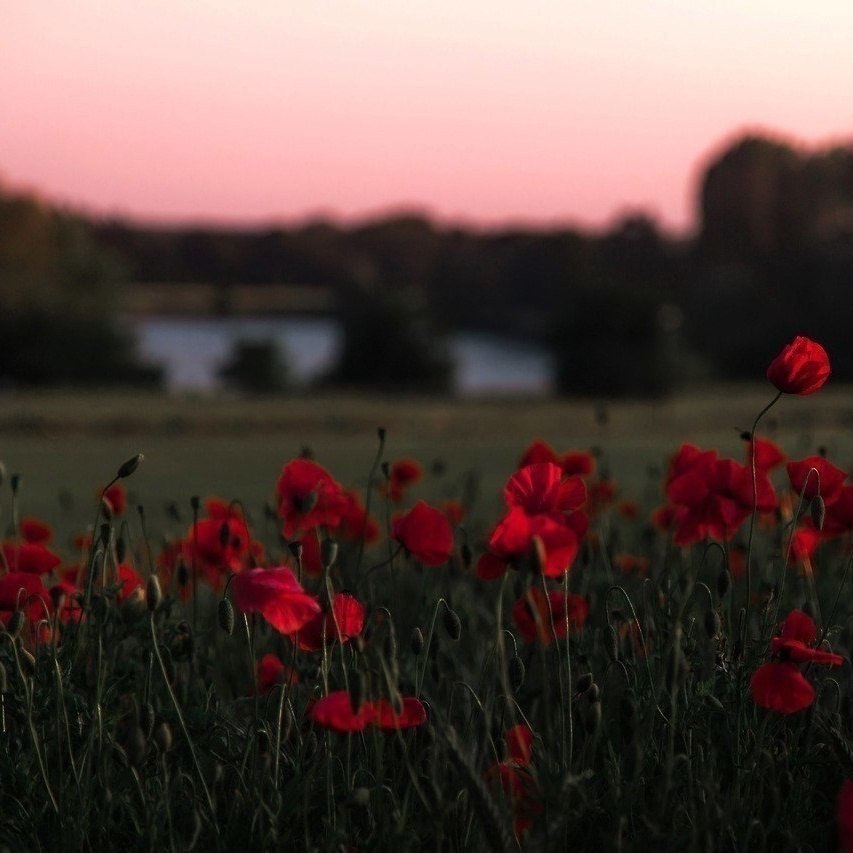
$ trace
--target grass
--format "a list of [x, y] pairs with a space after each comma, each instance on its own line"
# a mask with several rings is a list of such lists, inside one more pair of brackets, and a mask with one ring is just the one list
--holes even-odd
[[[853, 776], [850, 651], [853, 642], [849, 538], [822, 544], [809, 575], [784, 559], [790, 519], [756, 530], [755, 596], [748, 604], [744, 578], [728, 583], [721, 548], [678, 548], [643, 520], [660, 499], [665, 459], [685, 440], [743, 460], [740, 435], [771, 396], [764, 387], [722, 389], [663, 403], [627, 403], [326, 398], [228, 400], [68, 394], [6, 396], [0, 409], [0, 459], [23, 479], [15, 510], [52, 521], [65, 557], [67, 536], [93, 522], [97, 495], [123, 460], [142, 450], [146, 460], [127, 482], [131, 497], [126, 524], [95, 525], [96, 545], [83, 558], [80, 593], [86, 617], [31, 636], [31, 622], [17, 632], [10, 612], [0, 638], [0, 841], [13, 850], [430, 849], [752, 850], [831, 849], [835, 840], [834, 799], [843, 779]], [[326, 575], [304, 581], [322, 603], [334, 592], [349, 589], [368, 609], [357, 639], [318, 651], [301, 651], [257, 614], [236, 612], [233, 634], [222, 629], [221, 594], [200, 583], [195, 599], [177, 596], [177, 574], [159, 570], [164, 599], [155, 607], [154, 588], [122, 602], [116, 576], [119, 546], [144, 578], [165, 537], [189, 534], [192, 495], [242, 499], [272, 565], [286, 558], [277, 520], [263, 513], [283, 464], [306, 445], [344, 485], [367, 486], [379, 425], [387, 429], [385, 460], [414, 454], [429, 471], [406, 500], [464, 498], [469, 512], [447, 565], [426, 568], [384, 541], [365, 551], [344, 539]], [[465, 542], [476, 560], [503, 511], [501, 489], [525, 446], [539, 436], [559, 449], [600, 447], [599, 464], [644, 511], [636, 521], [610, 509], [596, 518], [566, 579], [549, 580], [532, 571], [527, 557], [501, 580], [480, 581], [466, 559]], [[831, 647], [849, 656], [842, 667], [802, 666], [818, 693], [813, 706], [790, 716], [765, 711], [750, 697], [750, 677], [765, 660], [777, 620], [795, 606], [812, 609]], [[825, 445], [833, 462], [850, 470], [853, 397], [844, 389], [827, 389], [810, 399], [784, 398], [767, 427], [793, 458]], [[427, 708], [428, 723], [388, 734], [373, 726], [347, 736], [310, 723], [312, 701], [343, 688], [377, 699], [419, 696]], [[581, 596], [590, 606], [582, 631], [537, 624], [557, 641], [524, 643], [513, 609], [534, 597], [533, 589]], [[256, 694], [256, 662], [270, 652], [299, 673], [300, 682]], [[534, 731], [530, 763], [508, 761], [506, 731], [523, 722]], [[649, 557], [649, 576], [620, 574], [612, 559], [622, 549]], [[0, 503], [4, 528], [13, 520], [7, 480]], [[383, 526], [391, 510], [374, 491], [373, 508]], [[147, 538], [132, 508], [145, 505]]]

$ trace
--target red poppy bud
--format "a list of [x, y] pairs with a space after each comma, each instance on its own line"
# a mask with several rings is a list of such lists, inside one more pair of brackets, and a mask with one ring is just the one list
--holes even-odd
[[769, 366], [766, 375], [779, 391], [803, 396], [812, 394], [821, 388], [827, 380], [831, 372], [827, 353], [821, 345], [803, 336], [797, 336], [790, 344], [786, 345]]

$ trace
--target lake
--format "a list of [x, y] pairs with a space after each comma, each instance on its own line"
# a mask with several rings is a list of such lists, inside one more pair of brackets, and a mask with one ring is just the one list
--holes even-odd
[[[304, 387], [325, 374], [334, 364], [341, 344], [342, 332], [337, 322], [330, 318], [243, 316], [192, 318], [169, 316], [144, 316], [128, 320], [143, 358], [164, 368], [167, 387], [174, 392], [211, 392], [219, 389], [218, 370], [228, 359], [235, 343], [242, 340], [274, 342], [282, 351], [295, 383]], [[455, 366], [454, 392], [464, 396], [507, 394], [547, 396], [554, 388], [553, 363], [547, 351], [535, 345], [478, 333], [464, 332], [450, 335], [446, 341]]]

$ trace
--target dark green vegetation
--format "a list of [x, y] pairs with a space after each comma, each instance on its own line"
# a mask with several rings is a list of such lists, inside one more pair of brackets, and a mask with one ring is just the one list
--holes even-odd
[[[94, 222], [50, 212], [27, 200], [0, 196], [0, 295], [26, 293], [35, 306], [22, 314], [4, 314], [0, 338], [0, 379], [27, 384], [109, 383], [133, 377], [127, 361], [130, 345], [115, 332], [113, 309], [116, 282], [190, 284], [203, 282], [217, 288], [216, 308], [228, 312], [234, 285], [269, 286], [282, 283], [331, 292], [346, 335], [346, 356], [330, 380], [341, 387], [443, 389], [449, 378], [439, 343], [445, 330], [482, 330], [537, 340], [554, 352], [559, 389], [566, 394], [659, 395], [709, 379], [738, 379], [760, 375], [766, 354], [799, 333], [821, 340], [831, 354], [836, 378], [853, 381], [853, 363], [848, 346], [848, 289], [853, 270], [853, 148], [840, 147], [807, 154], [775, 140], [753, 137], [737, 140], [708, 165], [700, 182], [697, 234], [678, 238], [665, 234], [643, 213], [632, 214], [599, 235], [568, 228], [540, 231], [519, 228], [490, 233], [439, 226], [416, 214], [346, 226], [326, 222], [253, 230], [142, 227], [122, 222]], [[257, 376], [242, 387], [258, 391]]]
[[[659, 498], [663, 459], [683, 439], [743, 457], [737, 435], [765, 401], [766, 389], [659, 405], [507, 405], [433, 406], [417, 401], [297, 401], [296, 405], [89, 398], [19, 398], [6, 407], [0, 425], [4, 462], [24, 477], [13, 505], [7, 475], [0, 500], [4, 528], [18, 512], [84, 526], [94, 520], [94, 491], [111, 478], [122, 459], [141, 448], [148, 457], [127, 482], [132, 495], [125, 522], [95, 520], [94, 582], [83, 622], [27, 650], [3, 635], [2, 729], [0, 736], [0, 840], [13, 850], [516, 849], [510, 803], [483, 779], [488, 768], [504, 758], [503, 734], [525, 719], [535, 731], [531, 769], [540, 808], [520, 842], [529, 850], [832, 850], [835, 834], [832, 803], [843, 778], [853, 776], [850, 649], [853, 645], [849, 587], [850, 539], [824, 544], [814, 561], [814, 585], [781, 558], [789, 530], [784, 520], [757, 532], [754, 591], [747, 619], [745, 580], [728, 581], [721, 549], [696, 546], [684, 553], [644, 522]], [[366, 571], [389, 556], [386, 541], [366, 551], [343, 542], [328, 577], [335, 590], [349, 589], [370, 608], [362, 640], [321, 653], [300, 652], [258, 619], [225, 634], [215, 617], [218, 597], [204, 587], [196, 600], [181, 601], [172, 585], [153, 613], [143, 602], [118, 605], [109, 580], [120, 547], [145, 575], [165, 536], [183, 536], [192, 518], [189, 496], [213, 491], [244, 499], [248, 520], [273, 566], [287, 554], [264, 507], [283, 463], [307, 442], [336, 478], [364, 489], [373, 460], [375, 426], [388, 426], [387, 458], [414, 453], [430, 472], [411, 492], [436, 504], [445, 497], [470, 498], [468, 470], [480, 474], [482, 486], [448, 566], [426, 569], [399, 553], [390, 565]], [[600, 465], [644, 508], [638, 521], [609, 510], [597, 518], [566, 584], [591, 604], [584, 629], [548, 646], [522, 643], [509, 609], [524, 588], [544, 583], [525, 566], [500, 581], [479, 581], [466, 563], [465, 544], [478, 556], [499, 512], [497, 491], [529, 440], [540, 434], [561, 448], [601, 446]], [[833, 648], [848, 657], [842, 669], [811, 668], [819, 699], [811, 709], [787, 718], [758, 709], [749, 696], [749, 678], [765, 656], [775, 617], [802, 605], [813, 611]], [[430, 708], [428, 724], [390, 735], [374, 729], [348, 736], [313, 727], [305, 719], [310, 698], [347, 682], [364, 686], [371, 696], [418, 693]], [[795, 457], [825, 444], [840, 465], [850, 461], [848, 394], [838, 390], [780, 405], [773, 435]], [[260, 697], [252, 696], [254, 660], [271, 650], [297, 668], [301, 682]], [[623, 549], [650, 557], [649, 578], [620, 574], [611, 557]], [[383, 525], [391, 508], [373, 491], [372, 506]], [[64, 488], [79, 496], [62, 510], [55, 497]], [[442, 597], [460, 618], [461, 636], [445, 613]], [[781, 602], [769, 595], [783, 573], [787, 577]], [[134, 504], [145, 504], [146, 532]], [[321, 580], [305, 584], [322, 596]]]

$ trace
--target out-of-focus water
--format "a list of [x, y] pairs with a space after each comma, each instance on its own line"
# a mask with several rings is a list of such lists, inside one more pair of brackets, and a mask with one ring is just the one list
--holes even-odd
[[[150, 316], [129, 321], [142, 357], [164, 367], [167, 386], [172, 391], [214, 391], [219, 387], [218, 370], [229, 357], [235, 343], [242, 340], [274, 342], [281, 350], [295, 383], [306, 386], [333, 367], [341, 341], [341, 329], [333, 319], [323, 318], [246, 316], [214, 318], [190, 318]], [[462, 395], [503, 394], [547, 395], [553, 389], [553, 366], [549, 354], [537, 346], [477, 333], [458, 333], [448, 337], [448, 348], [455, 365], [455, 392]]]

